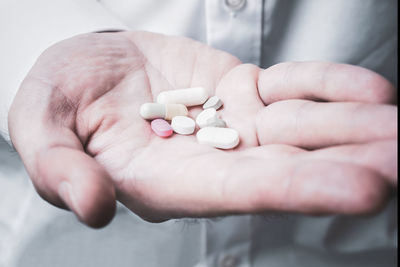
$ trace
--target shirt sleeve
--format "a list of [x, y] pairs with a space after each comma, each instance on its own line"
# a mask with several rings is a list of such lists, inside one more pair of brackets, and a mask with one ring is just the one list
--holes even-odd
[[0, 75], [1, 79], [0, 88], [0, 133], [6, 141], [11, 144], [8, 130], [8, 112], [14, 97], [22, 81], [35, 61], [44, 50], [53, 44], [59, 41], [82, 33], [109, 30], [127, 30], [126, 26], [114, 16], [96, 0], [2, 0], [0, 3], [0, 31], [1, 35], [0, 50]]

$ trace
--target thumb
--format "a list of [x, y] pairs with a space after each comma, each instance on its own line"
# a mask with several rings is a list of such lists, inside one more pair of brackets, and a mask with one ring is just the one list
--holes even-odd
[[115, 192], [113, 184], [108, 174], [101, 165], [88, 155], [82, 151], [72, 148], [60, 146], [56, 146], [40, 152], [36, 159], [37, 173], [33, 178], [35, 186], [42, 197], [54, 205], [61, 207], [67, 207], [75, 213], [82, 222], [92, 227], [101, 227], [107, 224], [113, 217], [115, 213]]
[[54, 113], [48, 112], [46, 105], [42, 105], [43, 101], [34, 101], [19, 91], [9, 112], [9, 127], [11, 139], [22, 160], [35, 187], [40, 196], [55, 206], [72, 210], [83, 223], [96, 228], [104, 226], [111, 221], [115, 213], [116, 205], [116, 198], [114, 186], [111, 178], [107, 171], [93, 158], [85, 153], [82, 143], [72, 129], [71, 123], [64, 123], [70, 119], [62, 120], [54, 120]]

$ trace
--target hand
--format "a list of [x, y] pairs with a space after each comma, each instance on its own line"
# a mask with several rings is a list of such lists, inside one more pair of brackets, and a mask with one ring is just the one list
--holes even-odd
[[[394, 99], [394, 88], [381, 76], [359, 67], [329, 63], [282, 63], [265, 70], [249, 64], [242, 64], [233, 56], [188, 39], [140, 32], [123, 32], [80, 35], [56, 44], [43, 53], [23, 82], [9, 112], [9, 128], [13, 144], [19, 153], [39, 194], [50, 203], [74, 211], [81, 221], [93, 227], [103, 226], [114, 216], [116, 198], [138, 215], [149, 221], [160, 221], [180, 217], [198, 217], [242, 213], [256, 213], [270, 210], [312, 213], [332, 213], [355, 214], [375, 211], [385, 202], [388, 187], [397, 183], [397, 107], [385, 104]], [[139, 116], [139, 106], [146, 102], [153, 102], [161, 90], [203, 86], [223, 100], [225, 106], [218, 112], [229, 126], [240, 132], [241, 144], [235, 150], [225, 151], [198, 144], [194, 136], [175, 135], [167, 139], [157, 137], [150, 129], [150, 123]], [[195, 117], [201, 107], [190, 109], [190, 116]]]

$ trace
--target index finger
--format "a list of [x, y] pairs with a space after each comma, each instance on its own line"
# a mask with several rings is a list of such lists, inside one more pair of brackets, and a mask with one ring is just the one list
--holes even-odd
[[396, 90], [390, 82], [380, 75], [370, 70], [358, 66], [328, 62], [284, 62], [261, 71], [258, 82], [258, 89], [261, 98], [266, 105], [277, 101], [289, 99], [301, 99], [345, 102], [346, 101], [373, 103], [395, 103], [395, 98]]

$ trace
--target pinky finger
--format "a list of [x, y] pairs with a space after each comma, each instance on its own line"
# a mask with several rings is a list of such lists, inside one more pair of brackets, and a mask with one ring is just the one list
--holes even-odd
[[386, 201], [389, 187], [386, 180], [378, 173], [370, 169], [355, 164], [325, 160], [309, 159], [300, 160], [296, 157], [279, 162], [267, 161], [260, 159], [249, 159], [246, 163], [246, 168], [254, 171], [250, 174], [238, 163], [230, 169], [230, 178], [225, 181], [223, 193], [233, 196], [228, 203], [234, 212], [245, 213], [256, 213], [270, 210], [296, 212], [311, 214], [362, 214], [374, 212], [380, 209]]
[[368, 168], [372, 169], [380, 174], [385, 178], [393, 185], [397, 185], [397, 180], [398, 176], [397, 172], [398, 168], [397, 151], [397, 140], [385, 140], [377, 141], [365, 144], [361, 144], [337, 146], [318, 150], [308, 153], [307, 157], [314, 159], [334, 160], [335, 161], [353, 163]]

